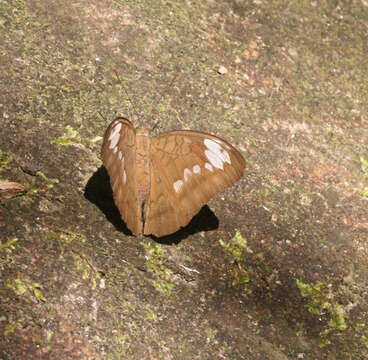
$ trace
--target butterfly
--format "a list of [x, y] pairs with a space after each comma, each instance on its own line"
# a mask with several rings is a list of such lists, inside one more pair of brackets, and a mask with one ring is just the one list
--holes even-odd
[[166, 132], [152, 138], [148, 136], [147, 129], [135, 129], [131, 122], [124, 118], [117, 118], [108, 127], [104, 135], [102, 150], [103, 163], [109, 175], [114, 201], [126, 225], [134, 234], [161, 237], [175, 232], [186, 225], [212, 197], [222, 190], [232, 185], [243, 176], [245, 168], [245, 160], [238, 150], [224, 140], [213, 135], [198, 131], [182, 130]]

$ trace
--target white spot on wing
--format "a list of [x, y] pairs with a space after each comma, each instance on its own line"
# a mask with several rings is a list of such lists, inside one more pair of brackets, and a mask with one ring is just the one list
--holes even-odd
[[116, 124], [111, 132], [109, 137], [108, 140], [110, 140], [117, 134], [115, 133], [119, 133], [121, 129], [122, 125], [120, 122]]
[[192, 175], [192, 171], [190, 169], [186, 168], [184, 170], [184, 180], [185, 182], [188, 181], [189, 177]]
[[223, 160], [219, 157], [217, 153], [214, 153], [214, 152], [210, 150], [206, 150], [205, 153], [205, 154], [207, 158], [214, 167], [219, 168], [223, 170]]
[[[213, 166], [223, 169], [223, 163], [226, 162], [231, 165], [231, 160], [228, 151], [225, 150], [221, 145], [221, 144], [220, 140], [216, 140], [206, 139], [205, 138], [204, 143], [207, 148], [206, 152], [205, 152], [208, 159], [209, 159]], [[214, 159], [214, 156], [210, 154], [210, 158], [209, 156], [207, 156], [207, 151], [209, 151], [213, 153], [216, 157], [218, 157], [221, 162], [221, 165], [219, 161]], [[212, 162], [211, 158], [212, 160], [213, 158], [214, 162]]]
[[209, 139], [205, 139], [204, 142], [205, 146], [210, 150], [216, 153], [217, 151], [218, 153], [221, 148], [221, 145], [213, 140]]
[[118, 149], [116, 145], [113, 150], [114, 153], [116, 153]]
[[198, 165], [194, 165], [193, 167], [193, 171], [195, 174], [199, 174], [201, 170], [200, 166]]
[[184, 184], [185, 183], [181, 180], [176, 180], [178, 181], [174, 182], [173, 186], [176, 193], [178, 193], [181, 189]]
[[205, 168], [212, 172], [214, 171], [212, 165], [206, 162], [205, 164]]
[[109, 148], [111, 149], [115, 147], [116, 147], [117, 144], [120, 138], [120, 134], [117, 130], [117, 132], [113, 131], [112, 137], [110, 134], [109, 140], [110, 138], [110, 143]]
[[229, 164], [231, 164], [231, 160], [229, 154], [226, 150], [223, 150], [222, 154], [223, 158], [223, 160]]
[[124, 169], [123, 176], [123, 184], [126, 184], [127, 178], [126, 172]]
[[119, 151], [118, 156], [121, 161], [123, 157], [121, 151]]

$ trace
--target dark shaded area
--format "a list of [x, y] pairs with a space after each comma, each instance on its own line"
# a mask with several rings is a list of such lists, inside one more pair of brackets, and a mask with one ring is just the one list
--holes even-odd
[[153, 240], [159, 243], [164, 244], [178, 244], [182, 240], [193, 234], [204, 231], [208, 231], [217, 229], [219, 225], [219, 220], [210, 208], [206, 205], [201, 208], [201, 209], [192, 219], [187, 226], [184, 227], [172, 234], [168, 235], [158, 238], [154, 236], [150, 236]]
[[[101, 166], [91, 177], [87, 183], [84, 194], [85, 198], [97, 206], [105, 215], [108, 221], [113, 224], [117, 231], [122, 232], [126, 235], [132, 236], [133, 234], [127, 227], [125, 223], [120, 217], [120, 213], [113, 200], [113, 195], [109, 180], [109, 176], [104, 166]], [[149, 236], [155, 241], [164, 244], [176, 244], [189, 236], [199, 232], [213, 230], [217, 229], [219, 224], [219, 220], [209, 207], [205, 204], [201, 209], [193, 218], [188, 225], [182, 228], [175, 233], [158, 238], [154, 236]]]
[[92, 176], [89, 180], [86, 185], [84, 194], [85, 198], [97, 206], [105, 215], [108, 221], [113, 224], [117, 231], [122, 232], [126, 235], [132, 235], [132, 233], [127, 227], [123, 220], [121, 219], [119, 211], [115, 204], [113, 199], [113, 195], [109, 180], [109, 176], [104, 166], [101, 166]]

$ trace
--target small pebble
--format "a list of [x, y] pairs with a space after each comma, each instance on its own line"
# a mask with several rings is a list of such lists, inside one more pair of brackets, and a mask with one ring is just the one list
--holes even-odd
[[219, 74], [223, 75], [228, 73], [228, 71], [225, 67], [221, 65], [221, 67], [220, 65], [217, 71]]

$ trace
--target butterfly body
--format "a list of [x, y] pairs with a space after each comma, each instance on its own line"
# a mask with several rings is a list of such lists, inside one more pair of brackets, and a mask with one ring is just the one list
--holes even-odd
[[213, 135], [201, 132], [185, 130], [173, 131], [161, 134], [151, 139], [143, 128], [136, 131], [131, 123], [127, 119], [119, 118], [111, 123], [105, 133], [102, 149], [103, 162], [108, 172], [115, 202], [126, 225], [135, 234], [152, 234], [159, 237], [172, 233], [187, 225], [194, 215], [218, 192], [236, 182], [243, 174], [245, 167], [245, 161], [241, 154], [227, 142]]

